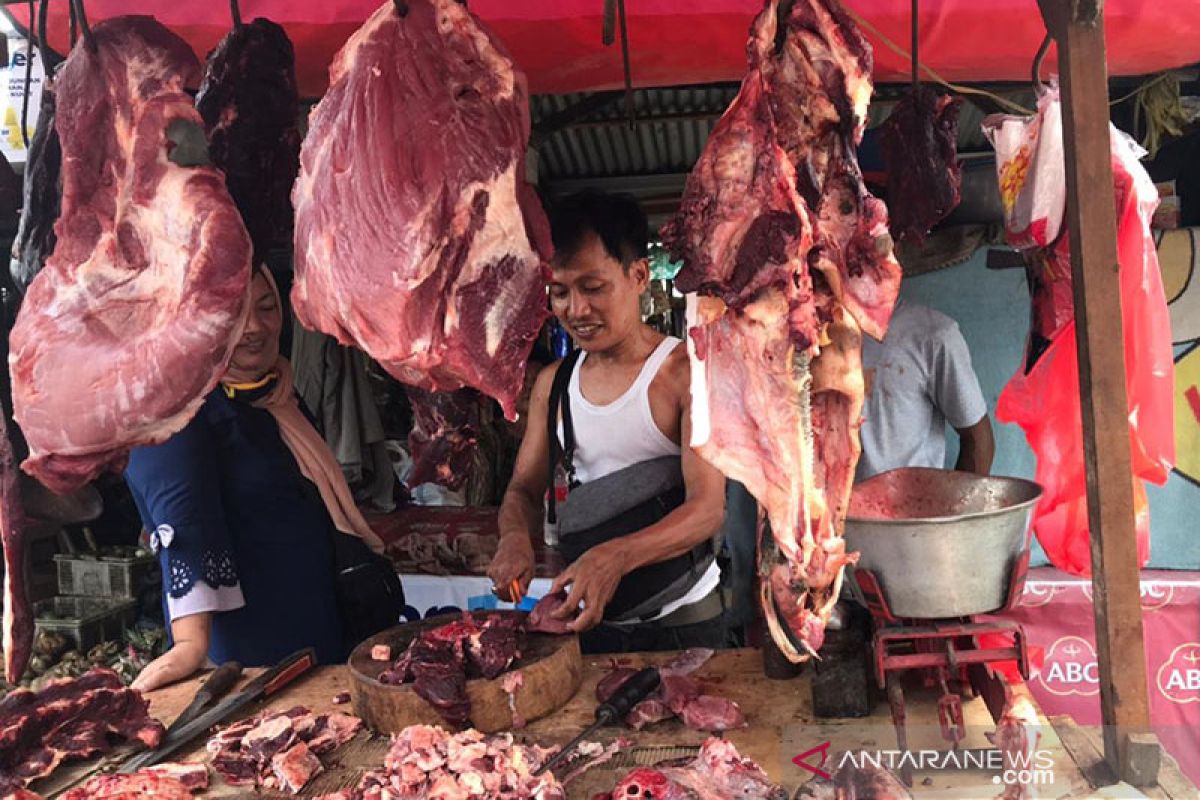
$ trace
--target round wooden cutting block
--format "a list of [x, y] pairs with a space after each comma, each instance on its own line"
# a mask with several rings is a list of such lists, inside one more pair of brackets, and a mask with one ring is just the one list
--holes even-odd
[[[467, 682], [467, 691], [471, 704], [471, 726], [485, 733], [494, 733], [511, 729], [513, 724], [513, 707], [501, 684], [506, 675], [518, 670], [523, 676], [522, 685], [514, 692], [516, 712], [528, 723], [558, 710], [576, 693], [582, 680], [582, 660], [578, 636], [529, 633], [521, 656], [507, 672], [493, 679], [472, 679]], [[433, 618], [388, 629], [360, 643], [350, 655], [351, 693], [355, 713], [372, 729], [382, 733], [397, 733], [412, 724], [447, 725], [435, 709], [415, 693], [412, 684], [394, 685], [380, 683], [376, 677], [388, 669], [419, 633], [462, 618], [460, 613]], [[392, 660], [378, 661], [371, 658], [371, 648], [381, 644], [391, 647]], [[472, 614], [479, 621], [493, 614], [526, 616], [522, 611], [487, 611]]]

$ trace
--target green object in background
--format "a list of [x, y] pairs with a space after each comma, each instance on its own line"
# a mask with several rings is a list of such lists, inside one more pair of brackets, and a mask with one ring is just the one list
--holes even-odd
[[662, 280], [673, 280], [682, 266], [682, 262], [675, 262], [671, 260], [669, 254], [660, 242], [651, 242], [649, 249], [649, 261], [651, 273], [651, 279]]

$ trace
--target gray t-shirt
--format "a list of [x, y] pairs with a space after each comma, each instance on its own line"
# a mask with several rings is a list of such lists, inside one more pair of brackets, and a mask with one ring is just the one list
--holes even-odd
[[863, 336], [863, 365], [868, 387], [861, 433], [863, 451], [857, 469], [858, 481], [891, 469], [908, 466], [943, 467], [946, 449], [945, 424], [961, 429], [978, 423], [989, 410], [971, 363], [970, 354], [956, 322], [940, 312], [910, 302], [898, 300], [884, 342]]

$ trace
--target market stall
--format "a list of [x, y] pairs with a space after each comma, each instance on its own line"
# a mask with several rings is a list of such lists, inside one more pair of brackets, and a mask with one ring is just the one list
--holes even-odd
[[[132, 785], [160, 796], [317, 795], [345, 800], [389, 795], [569, 798], [673, 797], [683, 786], [716, 798], [824, 798], [856, 786], [860, 797], [1184, 797], [1195, 793], [1152, 734], [1147, 657], [1169, 703], [1191, 703], [1191, 643], [1145, 648], [1138, 588], [1141, 460], [1169, 473], [1172, 456], [1147, 454], [1126, 394], [1122, 294], [1113, 198], [1105, 66], [1122, 75], [1186, 63], [1193, 31], [1109, 5], [1110, 54], [1098, 6], [1048, 0], [1000, 50], [983, 48], [979, 4], [908, 10], [814, 0], [690, 9], [544, 8], [424, 1], [252, 9], [282, 24], [172, 6], [154, 18], [117, 18], [119, 2], [9, 14], [67, 56], [32, 143], [15, 277], [25, 301], [11, 332], [11, 393], [26, 472], [63, 493], [124, 468], [163, 574], [160, 605], [177, 620], [267, 607], [242, 591], [223, 515], [242, 533], [265, 523], [262, 551], [302, 551], [269, 524], [308, 533], [340, 561], [330, 587], [303, 561], [261, 565], [265, 584], [295, 593], [243, 639], [330, 635], [265, 670], [233, 667], [140, 693], [103, 668], [0, 699], [13, 735], [0, 740], [0, 793], [87, 798]], [[535, 345], [561, 357], [569, 343], [545, 309], [549, 227], [536, 191], [525, 69], [533, 92], [592, 91], [564, 106], [543, 98], [533, 136], [543, 140], [624, 98], [628, 124], [637, 124], [633, 86], [745, 80], [707, 96], [717, 111], [666, 111], [685, 124], [706, 121], [672, 182], [645, 187], [661, 230], [656, 281], [640, 321], [687, 339], [690, 449], [758, 500], [755, 648], [583, 655], [548, 589], [565, 564], [554, 547], [559, 466], [574, 481], [569, 413], [562, 448], [550, 450], [550, 512], [533, 536], [532, 581], [498, 588], [483, 574], [497, 551], [496, 499], [511, 473], [518, 422], [531, 403]], [[1095, 635], [1063, 634], [1095, 649], [1096, 665], [1063, 661], [1060, 636], [1037, 658], [1045, 627], [1029, 600], [1049, 591], [1028, 569], [1031, 527], [1052, 482], [901, 468], [852, 488], [864, 391], [861, 337], [882, 338], [902, 280], [884, 203], [870, 193], [858, 161], [874, 82], [911, 77], [907, 124], [925, 133], [919, 79], [1022, 80], [1039, 41], [1034, 68], [1057, 56], [1063, 88], [1038, 94], [1064, 118], [1062, 235], [1040, 243], [1071, 267], [1070, 337], [1053, 340], [1078, 363], [1068, 400], [1082, 402], [1073, 565], [1092, 570]], [[5, 666], [14, 685], [30, 659], [32, 624], [14, 454], [0, 448], [0, 527], [6, 552]], [[1069, 663], [1101, 696], [1102, 742], [1054, 719], [1056, 668]], [[333, 665], [334, 635], [379, 610], [367, 587], [391, 598], [398, 571], [408, 607], [358, 636], [347, 665]], [[925, 187], [959, 177], [949, 137], [909, 158]], [[293, 318], [318, 337], [294, 374], [271, 340]], [[404, 426], [407, 493], [391, 491], [397, 429]], [[63, 153], [61, 189], [43, 174], [51, 134]], [[1026, 186], [1020, 172], [997, 165], [1006, 202]], [[302, 94], [320, 96], [302, 136], [294, 118]], [[931, 205], [929, 218], [905, 221], [922, 235], [950, 209]], [[174, 471], [221, 460], [222, 469], [173, 480]], [[186, 598], [204, 581], [214, 591], [202, 612]], [[1159, 735], [1168, 748], [1194, 748], [1194, 737]], [[670, 11], [667, 40], [646, 35]], [[240, 74], [255, 51], [271, 67]], [[452, 497], [475, 507], [421, 506]], [[44, 232], [51, 204], [58, 245]], [[204, 69], [199, 58], [228, 30]], [[117, 355], [92, 358], [98, 340]]]

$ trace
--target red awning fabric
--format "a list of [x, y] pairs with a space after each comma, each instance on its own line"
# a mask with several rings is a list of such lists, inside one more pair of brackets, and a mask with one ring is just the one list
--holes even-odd
[[[740, 80], [745, 70], [745, 39], [750, 22], [761, 7], [759, 0], [627, 0], [633, 82], [638, 87], [683, 85]], [[527, 73], [533, 93], [563, 93], [621, 88], [624, 80], [619, 40], [607, 48], [601, 41], [603, 0], [469, 0], [469, 7], [495, 31]], [[920, 58], [948, 80], [960, 82], [1029, 81], [1032, 59], [1045, 33], [1036, 0], [923, 0], [920, 15]], [[1105, 4], [1109, 73], [1115, 76], [1137, 75], [1200, 62], [1200, 1], [1109, 0]], [[300, 89], [306, 97], [318, 97], [326, 90], [328, 64], [347, 38], [380, 4], [375, 0], [240, 0], [243, 19], [263, 16], [284, 25], [296, 46]], [[231, 26], [228, 6], [219, 0], [86, 0], [86, 10], [91, 23], [126, 13], [150, 14], [186, 39], [202, 59]], [[910, 33], [910, 0], [847, 0], [846, 5], [894, 42], [907, 49]], [[909, 63], [868, 32], [876, 53], [876, 82], [907, 81]], [[48, 38], [53, 49], [64, 54], [68, 37], [67, 3], [51, 2]], [[25, 3], [7, 5], [8, 12], [22, 29], [29, 23]], [[1048, 56], [1046, 71], [1053, 71], [1054, 49]]]

